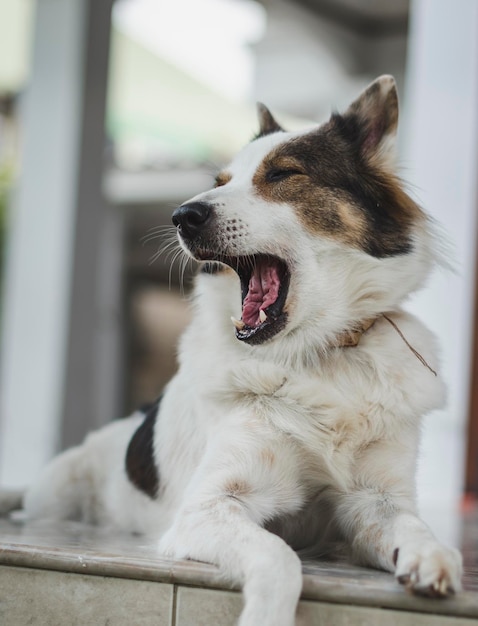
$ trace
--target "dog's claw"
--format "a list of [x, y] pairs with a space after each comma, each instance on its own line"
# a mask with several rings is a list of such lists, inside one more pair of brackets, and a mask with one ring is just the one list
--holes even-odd
[[426, 596], [434, 598], [445, 598], [461, 590], [462, 562], [462, 557], [456, 549], [440, 545], [436, 540], [432, 539], [427, 542], [411, 542], [407, 545], [402, 546], [397, 556], [396, 575], [398, 582], [404, 585], [408, 591], [421, 596]]

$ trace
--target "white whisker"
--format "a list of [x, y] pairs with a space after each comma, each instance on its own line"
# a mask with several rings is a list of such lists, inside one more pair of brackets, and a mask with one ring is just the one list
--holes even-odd
[[151, 232], [142, 238], [142, 244], [143, 246], [157, 239], [161, 240], [156, 251], [151, 257], [148, 264], [150, 265], [157, 261], [163, 254], [165, 263], [173, 250], [173, 253], [179, 246], [179, 241], [178, 241], [175, 228], [171, 226], [157, 226], [150, 230]]
[[175, 263], [180, 256], [183, 255], [185, 256], [185, 252], [180, 247], [174, 254], [174, 255], [170, 263], [169, 274], [169, 289], [171, 289], [172, 285], [172, 270]]
[[146, 234], [142, 236], [140, 240], [143, 245], [152, 239], [169, 235], [175, 235], [176, 231], [175, 227], [171, 225], [160, 225], [149, 228]]
[[187, 266], [190, 259], [189, 257], [185, 256], [181, 259], [180, 276], [180, 292], [183, 297], [185, 292], [184, 285], [184, 278]]

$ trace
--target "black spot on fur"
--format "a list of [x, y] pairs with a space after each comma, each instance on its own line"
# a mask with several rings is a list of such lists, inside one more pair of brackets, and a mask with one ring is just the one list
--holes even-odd
[[125, 464], [126, 471], [129, 479], [133, 485], [153, 499], [157, 496], [159, 485], [159, 472], [155, 461], [153, 444], [154, 440], [154, 431], [158, 409], [161, 399], [161, 397], [152, 404], [141, 409], [145, 413], [145, 417], [142, 423], [135, 432], [130, 442], [126, 453]]
[[393, 565], [396, 566], [397, 564], [399, 553], [399, 548], [395, 548], [393, 554]]

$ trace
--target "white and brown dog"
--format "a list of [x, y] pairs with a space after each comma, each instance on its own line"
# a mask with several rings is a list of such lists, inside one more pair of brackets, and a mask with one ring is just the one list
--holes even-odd
[[[216, 186], [179, 207], [172, 216], [184, 252], [203, 264], [195, 286], [194, 319], [180, 342], [180, 369], [159, 401], [146, 413], [116, 422], [89, 436], [82, 445], [57, 456], [22, 500], [28, 518], [81, 519], [158, 537], [158, 554], [217, 563], [230, 578], [243, 584], [245, 605], [240, 621], [241, 626], [292, 626], [302, 585], [300, 552], [321, 555], [339, 541], [346, 544], [354, 561], [393, 572], [399, 581], [415, 592], [441, 597], [460, 589], [461, 561], [458, 551], [442, 546], [416, 514], [415, 473], [422, 415], [444, 404], [444, 388], [439, 376], [435, 338], [416, 318], [400, 309], [405, 298], [423, 284], [436, 260], [430, 220], [405, 192], [394, 172], [393, 151], [398, 119], [398, 103], [394, 79], [385, 75], [371, 84], [343, 114], [334, 114], [327, 123], [307, 132], [284, 132], [265, 107], [260, 107], [261, 131], [216, 178]], [[4, 498], [3, 510], [16, 503]]]

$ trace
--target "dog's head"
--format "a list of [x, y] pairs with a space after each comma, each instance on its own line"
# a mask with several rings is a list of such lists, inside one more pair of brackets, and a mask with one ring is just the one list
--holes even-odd
[[426, 216], [406, 193], [394, 173], [394, 145], [398, 120], [398, 99], [393, 77], [383, 76], [371, 84], [343, 114], [333, 114], [328, 122], [310, 131], [290, 133], [283, 130], [264, 106], [260, 105], [260, 132], [217, 177], [215, 188], [197, 196], [177, 209], [173, 215], [181, 246], [198, 261], [218, 261], [233, 268], [240, 278], [242, 297], [242, 318], [235, 321], [237, 338], [250, 344], [261, 344], [278, 336], [301, 336], [304, 344], [327, 345], [341, 332], [359, 327], [360, 323], [396, 306], [423, 282], [432, 262]]

